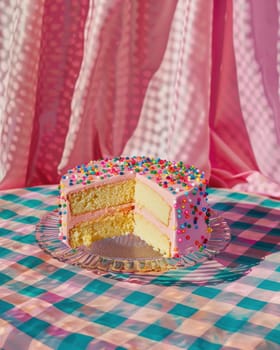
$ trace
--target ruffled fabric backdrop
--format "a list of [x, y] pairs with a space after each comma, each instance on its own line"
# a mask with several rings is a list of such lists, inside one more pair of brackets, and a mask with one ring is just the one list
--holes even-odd
[[280, 197], [280, 1], [228, 0], [78, 0], [0, 0], [0, 189], [57, 183], [61, 174], [72, 166], [102, 157], [122, 155], [144, 155], [184, 161], [206, 170], [211, 186], [221, 186]]

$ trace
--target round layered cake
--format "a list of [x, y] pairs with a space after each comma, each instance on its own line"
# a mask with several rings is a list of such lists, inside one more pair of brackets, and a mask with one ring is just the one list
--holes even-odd
[[133, 157], [121, 157], [91, 161], [87, 164], [81, 165], [69, 170], [61, 179], [59, 204], [60, 224], [59, 236], [67, 244], [73, 248], [83, 245], [90, 246], [94, 241], [129, 234], [137, 235], [149, 245], [166, 257], [179, 257], [204, 248], [212, 231], [209, 225], [210, 210], [207, 200], [207, 183], [204, 172], [193, 166], [186, 165], [182, 162], [177, 162], [147, 157], [137, 156]]

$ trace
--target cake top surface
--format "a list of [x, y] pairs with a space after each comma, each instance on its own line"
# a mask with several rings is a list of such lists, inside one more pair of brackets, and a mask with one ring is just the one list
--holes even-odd
[[172, 194], [176, 195], [178, 192], [187, 191], [191, 189], [197, 189], [203, 184], [207, 183], [204, 172], [193, 166], [185, 165], [182, 161], [178, 162], [165, 160], [158, 158], [153, 158], [141, 156], [135, 156], [131, 157], [125, 157], [107, 158], [95, 161], [91, 161], [87, 164], [79, 165], [74, 168], [69, 170], [66, 174], [62, 176], [60, 186], [65, 189], [68, 188], [69, 190], [74, 187], [82, 187], [86, 185], [94, 184], [96, 182], [104, 181], [114, 176], [124, 176], [130, 173], [135, 173], [143, 176], [156, 182], [160, 187], [165, 188]]

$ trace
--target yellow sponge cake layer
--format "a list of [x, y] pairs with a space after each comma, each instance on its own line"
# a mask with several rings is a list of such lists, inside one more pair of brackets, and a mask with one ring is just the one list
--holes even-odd
[[135, 212], [134, 217], [135, 222], [134, 229], [134, 234], [138, 236], [148, 244], [152, 246], [154, 250], [159, 251], [162, 255], [166, 257], [170, 257], [170, 250], [171, 244], [170, 240], [166, 234], [165, 234], [159, 229], [141, 215]]
[[77, 192], [69, 193], [68, 197], [71, 213], [73, 215], [78, 215], [86, 213], [95, 210], [118, 206], [123, 204], [132, 203], [134, 199], [135, 179], [125, 181], [113, 184], [109, 184], [101, 186], [94, 187]]
[[161, 222], [167, 226], [169, 225], [171, 210], [170, 205], [162, 198], [160, 194], [145, 184], [139, 181], [136, 181], [135, 190], [135, 202], [138, 208], [144, 208], [152, 214], [156, 218]]
[[102, 216], [94, 220], [90, 220], [86, 222], [83, 222], [73, 227], [69, 232], [69, 242], [71, 247], [74, 248], [78, 247], [82, 245], [89, 247], [94, 241], [102, 239], [121, 235], [133, 232], [134, 222], [133, 211], [117, 211], [112, 215], [108, 215]]

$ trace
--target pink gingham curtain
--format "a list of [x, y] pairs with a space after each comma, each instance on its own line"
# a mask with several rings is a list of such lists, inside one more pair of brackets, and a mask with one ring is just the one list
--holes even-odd
[[206, 170], [211, 186], [220, 186], [280, 197], [280, 96], [280, 3], [276, 0], [261, 1], [247, 0], [78, 0], [28, 0], [22, 1], [0, 0], [0, 189], [57, 183], [60, 175], [67, 169], [77, 164], [101, 157], [123, 155], [144, 155], [184, 161]]

